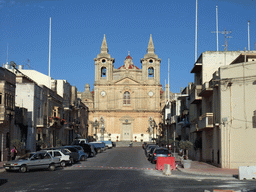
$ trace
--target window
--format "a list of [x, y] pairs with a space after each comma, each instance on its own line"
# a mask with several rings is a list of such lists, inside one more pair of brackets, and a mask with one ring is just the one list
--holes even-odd
[[106, 73], [107, 73], [106, 67], [102, 67], [101, 70], [101, 77], [106, 77]]
[[123, 104], [125, 105], [129, 105], [130, 103], [130, 94], [127, 90], [124, 94], [123, 99]]
[[154, 76], [154, 69], [155, 68], [152, 67], [148, 68], [148, 76], [149, 78], [153, 78]]
[[51, 159], [51, 157], [49, 153], [45, 153], [45, 155], [44, 153], [42, 159]]
[[2, 93], [0, 93], [0, 106], [2, 103]]
[[59, 153], [61, 152], [54, 152], [54, 157], [61, 156], [63, 156]]

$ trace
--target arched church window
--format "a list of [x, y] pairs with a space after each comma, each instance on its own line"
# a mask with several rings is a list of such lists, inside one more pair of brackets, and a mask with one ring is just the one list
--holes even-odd
[[130, 94], [127, 90], [124, 94], [123, 99], [123, 104], [125, 105], [129, 105], [130, 103]]
[[106, 77], [107, 72], [106, 67], [102, 67], [101, 70], [101, 77]]
[[155, 68], [152, 67], [148, 68], [148, 76], [149, 78], [153, 78], [154, 76], [154, 69]]

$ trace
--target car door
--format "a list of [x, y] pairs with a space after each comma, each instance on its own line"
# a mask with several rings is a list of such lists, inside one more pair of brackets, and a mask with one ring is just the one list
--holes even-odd
[[61, 162], [63, 160], [62, 155], [59, 151], [53, 151], [53, 157], [56, 157], [60, 159]]
[[40, 153], [35, 153], [29, 160], [29, 162], [27, 164], [28, 169], [37, 169], [41, 168], [42, 160], [41, 162], [42, 158], [42, 154]]
[[46, 152], [47, 153], [43, 153], [42, 156], [42, 158], [40, 164], [41, 164], [41, 168], [48, 168], [52, 161], [52, 158], [50, 154]]

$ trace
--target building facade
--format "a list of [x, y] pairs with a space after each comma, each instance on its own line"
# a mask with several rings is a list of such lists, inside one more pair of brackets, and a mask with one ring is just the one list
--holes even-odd
[[11, 72], [7, 69], [0, 67], [0, 161], [5, 161], [9, 159], [10, 157], [11, 140], [13, 139], [14, 128], [15, 106], [15, 89], [16, 79], [15, 74]]
[[141, 60], [142, 67], [141, 69], [134, 65], [132, 57], [128, 54], [123, 63], [125, 64], [116, 69], [114, 66], [115, 59], [111, 57], [109, 53], [105, 36], [104, 36], [100, 52], [94, 60], [95, 62], [95, 76], [94, 91], [90, 93], [88, 92], [89, 85], [86, 85], [86, 90], [81, 95], [82, 102], [89, 105], [89, 118], [90, 122], [89, 134], [100, 140], [100, 139], [116, 141], [151, 141], [155, 135], [153, 137], [153, 130], [150, 129], [150, 119], [154, 120], [157, 125], [161, 122], [161, 100], [163, 92], [160, 82], [160, 63], [161, 61], [155, 53], [152, 37], [150, 37], [146, 55]]
[[[208, 52], [202, 54], [197, 62], [191, 72], [195, 74], [195, 80], [190, 93], [190, 119], [191, 123], [190, 130], [190, 139], [195, 145], [195, 150], [193, 154], [195, 159], [211, 163], [223, 168], [237, 168], [240, 166], [254, 165], [255, 155], [251, 151], [255, 151], [255, 141], [251, 138], [255, 133], [253, 121], [255, 117], [255, 111], [256, 105], [254, 96], [256, 80], [255, 74], [256, 58], [255, 51], [247, 52]], [[216, 63], [216, 67], [215, 72], [209, 63]], [[220, 58], [216, 60], [210, 60], [210, 58]], [[209, 59], [201, 59], [207, 57]]]

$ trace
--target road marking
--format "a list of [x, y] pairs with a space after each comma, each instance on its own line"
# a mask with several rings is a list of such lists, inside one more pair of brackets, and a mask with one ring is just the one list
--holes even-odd
[[110, 169], [122, 169], [137, 170], [157, 170], [153, 168], [146, 168], [130, 167], [117, 167], [101, 166], [90, 166], [76, 165], [72, 165], [74, 166], [64, 168], [64, 169], [68, 168], [66, 169], [73, 168], [95, 168]]

